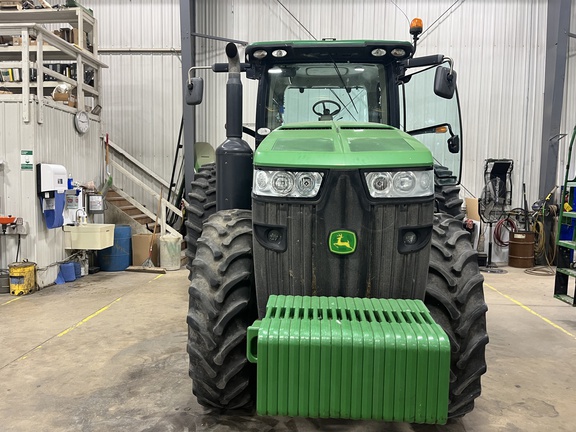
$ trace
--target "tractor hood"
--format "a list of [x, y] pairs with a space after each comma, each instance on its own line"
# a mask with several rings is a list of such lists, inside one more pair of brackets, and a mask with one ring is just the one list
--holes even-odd
[[254, 165], [266, 167], [305, 168], [386, 168], [431, 167], [433, 163], [431, 152], [421, 143], [409, 135], [391, 126], [373, 123], [341, 122], [321, 122], [295, 123], [280, 127], [270, 133], [261, 143], [254, 156]]

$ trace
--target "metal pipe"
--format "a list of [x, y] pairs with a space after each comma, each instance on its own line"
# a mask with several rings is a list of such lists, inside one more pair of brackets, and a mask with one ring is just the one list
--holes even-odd
[[226, 90], [226, 129], [228, 138], [235, 137], [242, 138], [242, 85], [240, 77], [240, 61], [236, 44], [230, 43], [226, 47], [226, 54], [229, 62], [228, 71], [228, 78]]
[[102, 48], [98, 50], [99, 55], [100, 54], [128, 53], [143, 54], [175, 54], [180, 55], [182, 50], [174, 48]]

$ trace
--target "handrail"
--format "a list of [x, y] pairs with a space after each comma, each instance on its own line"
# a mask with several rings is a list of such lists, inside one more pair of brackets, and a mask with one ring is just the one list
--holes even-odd
[[[35, 68], [37, 72], [36, 84], [37, 88], [38, 110], [37, 123], [43, 124], [44, 86], [44, 73], [76, 86], [77, 104], [77, 110], [85, 110], [85, 93], [89, 94], [98, 104], [99, 90], [84, 83], [84, 75], [85, 65], [94, 70], [98, 76], [100, 68], [107, 68], [108, 66], [102, 62], [92, 53], [68, 42], [50, 32], [37, 23], [18, 22], [9, 24], [5, 23], [0, 23], [0, 36], [9, 36], [20, 35], [22, 39], [21, 47], [3, 47], [2, 52], [7, 62], [17, 61], [17, 67], [22, 69], [21, 85], [22, 93], [21, 97], [23, 105], [22, 118], [25, 123], [30, 122], [31, 96], [30, 68]], [[75, 80], [54, 72], [46, 66], [44, 62], [52, 60], [70, 61], [76, 64], [77, 70]], [[30, 45], [30, 35], [37, 38], [37, 46]], [[100, 77], [95, 76], [96, 83]], [[5, 68], [7, 63], [3, 63]]]
[[[164, 233], [167, 231], [172, 234], [178, 236], [182, 239], [182, 235], [176, 230], [170, 226], [166, 224], [166, 204], [170, 204], [162, 197], [161, 206], [161, 212], [159, 216], [161, 232]], [[137, 208], [144, 214], [150, 218], [154, 220], [156, 216], [149, 210], [122, 190], [120, 189], [116, 189], [115, 192], [127, 201]]]
[[[151, 194], [154, 198], [159, 199], [160, 195], [156, 193], [156, 192], [143, 182], [132, 174], [125, 168], [116, 161], [111, 161], [112, 165], [121, 172], [128, 177], [135, 183]], [[175, 213], [180, 217], [182, 217], [182, 211], [164, 199], [162, 200], [166, 202], [165, 206]]]
[[[122, 156], [128, 162], [137, 168], [149, 178], [154, 180], [160, 184], [162, 188], [170, 189], [168, 182], [155, 173], [117, 144], [108, 139], [108, 147], [112, 150], [114, 154]], [[133, 184], [155, 199], [156, 201], [160, 199], [160, 194], [155, 190], [128, 170], [123, 164], [116, 160], [108, 160], [109, 165], [122, 174]], [[167, 200], [162, 197], [161, 202], [161, 212], [158, 216], [160, 221], [161, 233], [168, 232], [181, 237], [179, 232], [167, 224], [166, 215], [167, 209], [181, 219], [183, 216], [182, 211]], [[122, 190], [117, 188], [116, 192], [150, 218], [155, 219], [156, 215], [151, 211]], [[106, 137], [100, 137], [104, 140]]]
[[112, 141], [112, 140], [108, 140], [109, 147], [127, 159], [133, 164], [135, 165], [158, 182], [168, 189], [171, 189], [170, 184], [165, 180], [157, 174], [153, 172], [147, 167], [127, 152]]

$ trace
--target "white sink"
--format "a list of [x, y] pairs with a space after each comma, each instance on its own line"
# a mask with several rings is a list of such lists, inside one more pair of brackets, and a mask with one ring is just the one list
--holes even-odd
[[63, 227], [64, 233], [64, 241], [65, 249], [94, 250], [101, 250], [113, 246], [114, 240], [114, 224], [82, 224], [84, 225], [70, 226], [67, 225]]

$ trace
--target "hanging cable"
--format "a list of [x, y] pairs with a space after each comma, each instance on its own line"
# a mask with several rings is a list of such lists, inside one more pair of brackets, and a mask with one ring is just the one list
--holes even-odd
[[314, 40], [318, 40], [317, 39], [296, 17], [280, 0], [276, 0], [276, 1], [281, 7], [285, 9], [285, 11], [302, 27]]
[[15, 262], [18, 262], [19, 258], [20, 249], [21, 245], [21, 236], [22, 235], [18, 234], [18, 238], [16, 258]]
[[421, 37], [429, 30], [445, 15], [458, 3], [461, 1], [463, 2], [466, 0], [457, 0], [451, 5], [429, 26], [422, 32]]
[[391, 3], [404, 15], [409, 24], [410, 24], [410, 20], [405, 12], [397, 5], [395, 1], [391, 0], [389, 0], [390, 2]]
[[[534, 222], [531, 230], [535, 232], [535, 247], [534, 252], [535, 258], [546, 260], [546, 265], [538, 266], [525, 270], [525, 273], [532, 275], [543, 276], [554, 276], [555, 272], [552, 265], [556, 257], [556, 248], [553, 246], [549, 248], [545, 231], [544, 220], [547, 208], [552, 218], [555, 218], [558, 211], [557, 206], [553, 205], [547, 206], [543, 204], [541, 211], [536, 212], [534, 216]], [[556, 224], [552, 224], [552, 230], [549, 237], [555, 238], [555, 232]], [[547, 251], [551, 249], [551, 254]], [[539, 219], [541, 216], [542, 220]]]

